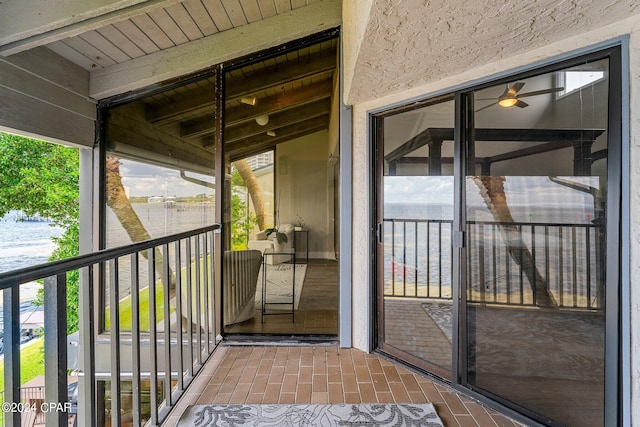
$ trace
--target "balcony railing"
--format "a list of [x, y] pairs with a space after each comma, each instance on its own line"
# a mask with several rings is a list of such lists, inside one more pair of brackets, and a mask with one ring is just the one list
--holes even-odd
[[[157, 425], [162, 422], [214, 349], [217, 314], [214, 309], [214, 235], [221, 227], [214, 225], [187, 232], [60, 261], [0, 274], [0, 287], [3, 291], [4, 319], [4, 356], [5, 386], [3, 410], [5, 426], [18, 426], [30, 419], [33, 424], [44, 417], [47, 426], [67, 426], [71, 423], [88, 426], [119, 425]], [[19, 305], [21, 284], [44, 279], [44, 359], [45, 365], [44, 386], [37, 399], [26, 398], [26, 390], [20, 386], [20, 352]], [[71, 273], [78, 271], [80, 279], [80, 333], [67, 336], [67, 281]], [[70, 393], [69, 378], [77, 375], [77, 393]]]
[[[510, 223], [471, 221], [467, 223], [466, 248], [466, 267], [468, 289], [467, 300], [471, 303], [518, 305], [536, 305], [536, 286], [530, 285], [535, 276], [541, 281], [552, 296], [558, 307], [581, 309], [601, 309], [604, 303], [604, 253], [603, 228], [595, 224], [547, 223], [514, 222]], [[385, 296], [394, 297], [452, 299], [452, 220], [384, 219], [385, 269]]]

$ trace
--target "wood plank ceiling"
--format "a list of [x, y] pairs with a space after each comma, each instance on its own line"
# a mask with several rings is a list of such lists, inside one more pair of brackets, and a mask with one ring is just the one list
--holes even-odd
[[47, 47], [63, 57], [90, 71], [107, 67], [180, 45], [225, 31], [285, 13], [308, 5], [318, 0], [187, 0], [182, 2], [170, 1], [166, 7], [156, 8], [148, 12], [89, 30], [80, 34], [47, 44]]
[[[226, 151], [232, 160], [267, 150], [278, 144], [328, 127], [337, 57], [338, 40], [332, 40], [234, 70], [226, 74], [225, 133]], [[163, 6], [151, 7], [138, 14], [86, 28], [84, 32], [46, 44], [50, 50], [91, 72], [98, 71], [139, 58], [207, 37], [306, 7], [320, 0], [167, 0]], [[215, 77], [209, 77], [110, 110], [107, 138], [111, 148], [122, 155], [152, 157], [158, 162], [180, 168], [187, 164], [201, 171], [210, 171], [214, 157]], [[242, 98], [256, 99], [254, 106], [243, 103]], [[267, 117], [269, 122], [261, 125], [256, 121]]]
[[[334, 88], [337, 60], [338, 38], [320, 43], [229, 71], [225, 76], [225, 152], [232, 161], [271, 149], [280, 143], [328, 128]], [[136, 102], [112, 109], [107, 130], [107, 139], [112, 150], [123, 155], [140, 155], [139, 149], [166, 160], [160, 162], [186, 169], [184, 165], [189, 164], [202, 171], [210, 169], [214, 161], [215, 103], [215, 77], [211, 77], [150, 96]]]

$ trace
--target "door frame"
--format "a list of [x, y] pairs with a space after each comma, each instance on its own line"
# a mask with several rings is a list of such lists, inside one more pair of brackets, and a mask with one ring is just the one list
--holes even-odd
[[453, 330], [451, 386], [519, 420], [535, 425], [543, 425], [531, 418], [533, 414], [495, 396], [489, 396], [470, 389], [467, 374], [463, 368], [466, 364], [466, 297], [465, 202], [464, 178], [467, 174], [466, 151], [473, 134], [473, 91], [503, 83], [550, 72], [591, 60], [609, 58], [609, 103], [608, 118], [606, 283], [619, 285], [606, 287], [604, 415], [605, 425], [619, 425], [630, 418], [630, 344], [625, 334], [629, 333], [630, 311], [622, 302], [628, 301], [629, 291], [628, 263], [629, 245], [628, 237], [629, 223], [629, 165], [623, 162], [623, 153], [629, 153], [629, 108], [628, 37], [621, 37], [492, 76], [416, 98], [368, 111], [369, 123], [369, 138], [372, 153], [369, 172], [371, 185], [370, 197], [372, 226], [370, 245], [372, 257], [371, 291], [374, 296], [371, 314], [373, 350], [395, 357], [420, 370], [437, 375], [437, 371], [426, 369], [424, 361], [415, 362], [415, 356], [408, 355], [384, 345], [384, 330], [383, 296], [380, 288], [384, 265], [381, 251], [379, 226], [382, 209], [382, 165], [383, 121], [385, 117], [424, 106], [443, 96], [455, 96], [454, 161], [454, 218], [453, 233], [454, 251], [452, 271], [453, 301]]

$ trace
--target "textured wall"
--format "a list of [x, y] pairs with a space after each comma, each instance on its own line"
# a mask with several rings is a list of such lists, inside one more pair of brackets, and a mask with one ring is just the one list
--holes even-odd
[[[343, 18], [347, 31], [345, 36], [348, 71], [345, 86], [347, 103], [357, 103], [438, 80], [492, 62], [541, 47], [640, 13], [640, 3], [636, 0], [572, 0], [568, 1], [546, 0], [515, 1], [491, 0], [457, 0], [445, 2], [433, 0], [375, 0], [368, 14], [368, 0], [362, 10], [352, 11], [348, 1], [343, 7]], [[352, 33], [347, 27], [353, 22], [357, 23], [357, 30], [352, 38], [346, 37]], [[369, 19], [362, 39], [358, 37], [365, 19]]]
[[352, 81], [359, 49], [363, 44], [363, 42], [374, 0], [344, 0], [342, 3], [342, 15], [343, 23], [341, 33], [343, 40], [344, 51], [343, 56], [344, 76], [343, 89], [345, 93], [350, 93], [350, 85]]
[[[368, 233], [370, 209], [374, 207], [368, 202], [369, 172], [367, 121], [368, 111], [418, 97], [422, 97], [501, 72], [523, 66], [580, 48], [584, 48], [626, 34], [630, 35], [629, 73], [630, 77], [630, 153], [623, 153], [623, 162], [630, 164], [630, 205], [628, 213], [630, 217], [630, 259], [622, 260], [622, 264], [629, 274], [631, 299], [622, 303], [629, 304], [632, 319], [626, 319], [631, 325], [632, 414], [636, 414], [634, 425], [640, 425], [640, 369], [640, 16], [636, 16], [590, 31], [501, 60], [495, 57], [496, 47], [489, 45], [483, 50], [476, 45], [474, 56], [483, 60], [474, 59], [473, 69], [454, 68], [449, 61], [448, 71], [440, 63], [435, 69], [444, 76], [429, 84], [417, 85], [424, 75], [431, 75], [432, 69], [428, 67], [432, 60], [423, 56], [413, 57], [418, 42], [425, 43], [415, 37], [406, 39], [404, 44], [392, 37], [393, 42], [373, 38], [371, 46], [381, 43], [393, 47], [394, 52], [386, 52], [390, 60], [372, 59], [371, 69], [402, 68], [405, 61], [412, 70], [407, 77], [398, 71], [396, 75], [397, 83], [389, 83], [389, 75], [383, 73], [380, 79], [373, 79], [369, 69], [358, 68], [352, 87], [360, 94], [351, 98], [368, 98], [367, 102], [356, 103], [353, 108], [353, 264], [353, 346], [365, 350], [369, 348], [369, 329], [372, 321], [369, 317], [368, 306], [371, 297], [368, 264], [370, 258]], [[558, 25], [563, 27], [572, 22], [570, 18], [563, 16]], [[436, 49], [440, 52], [455, 50], [440, 46]], [[435, 18], [422, 16], [427, 24]], [[406, 87], [404, 91], [394, 91], [394, 88]], [[564, 33], [564, 28], [550, 32]], [[574, 24], [581, 29], [585, 24]], [[576, 2], [566, 2], [565, 7]], [[420, 37], [428, 37], [421, 33]]]

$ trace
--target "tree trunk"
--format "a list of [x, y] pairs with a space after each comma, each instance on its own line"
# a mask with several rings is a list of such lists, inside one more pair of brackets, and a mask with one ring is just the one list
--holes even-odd
[[558, 305], [549, 290], [547, 282], [537, 269], [530, 251], [521, 238], [517, 226], [503, 225], [507, 223], [513, 223], [514, 221], [508, 205], [504, 188], [505, 176], [475, 176], [471, 177], [478, 187], [482, 198], [496, 221], [503, 224], [499, 228], [510, 256], [526, 275], [534, 292], [536, 305], [549, 307]]
[[243, 180], [246, 186], [252, 201], [259, 229], [264, 230], [266, 226], [265, 222], [266, 218], [264, 194], [254, 173], [246, 159], [241, 159], [233, 163]]
[[[132, 242], [138, 242], [151, 239], [151, 237], [134, 210], [125, 192], [119, 168], [119, 158], [112, 156], [107, 156], [106, 163], [106, 203], [112, 210], [130, 238]], [[160, 250], [156, 247], [155, 252], [155, 269], [160, 278], [163, 279], [163, 283], [168, 283], [164, 279], [163, 257]], [[169, 269], [169, 292], [170, 298], [175, 297], [175, 277], [170, 267]], [[142, 253], [143, 257], [148, 258], [147, 251]]]

